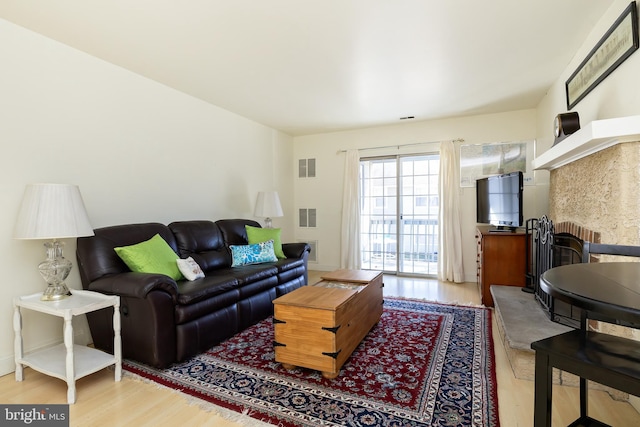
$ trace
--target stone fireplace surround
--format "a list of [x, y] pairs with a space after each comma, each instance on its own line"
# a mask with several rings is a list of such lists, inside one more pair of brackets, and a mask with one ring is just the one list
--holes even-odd
[[[639, 245], [640, 207], [640, 141], [619, 144], [583, 158], [554, 170], [550, 171], [549, 206], [549, 216], [556, 225], [556, 232], [560, 232], [560, 224], [579, 234], [582, 230], [595, 230], [600, 233], [601, 243]], [[586, 234], [582, 240], [594, 241], [592, 235]]]

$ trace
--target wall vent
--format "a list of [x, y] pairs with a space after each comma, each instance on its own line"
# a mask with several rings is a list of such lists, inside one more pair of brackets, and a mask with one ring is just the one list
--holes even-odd
[[299, 178], [307, 178], [316, 177], [316, 159], [299, 159]]
[[316, 219], [317, 217], [315, 208], [300, 208], [299, 211], [299, 227], [308, 228], [315, 228], [317, 225]]

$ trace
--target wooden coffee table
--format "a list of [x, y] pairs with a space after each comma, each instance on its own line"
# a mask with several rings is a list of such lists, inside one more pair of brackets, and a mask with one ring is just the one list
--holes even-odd
[[352, 270], [339, 270], [320, 277], [324, 280], [312, 285], [305, 286], [274, 300], [274, 334], [275, 360], [281, 363], [287, 369], [302, 367], [319, 370], [325, 378], [334, 378], [338, 376], [341, 367], [375, 324], [379, 321], [383, 310], [382, 273], [374, 271]]

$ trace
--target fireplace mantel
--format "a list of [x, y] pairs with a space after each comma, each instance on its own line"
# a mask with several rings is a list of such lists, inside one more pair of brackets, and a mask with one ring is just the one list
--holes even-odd
[[593, 121], [549, 149], [533, 160], [533, 168], [537, 170], [543, 169], [552, 170], [620, 143], [640, 141], [640, 115]]

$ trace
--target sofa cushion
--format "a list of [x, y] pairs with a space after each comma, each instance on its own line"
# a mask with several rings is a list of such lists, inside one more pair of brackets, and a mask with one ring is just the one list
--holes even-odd
[[239, 280], [231, 275], [223, 273], [216, 273], [216, 274], [192, 281], [182, 281], [178, 282], [178, 288], [177, 303], [180, 305], [189, 305], [201, 301], [205, 299], [214, 297], [237, 288], [241, 284]]
[[291, 270], [300, 267], [304, 267], [304, 260], [300, 259], [287, 258], [285, 259], [278, 260], [278, 262], [274, 264], [277, 268], [279, 273], [280, 272]]
[[179, 304], [175, 306], [175, 322], [177, 325], [192, 321], [206, 315], [213, 313], [226, 307], [232, 307], [241, 299], [238, 289], [232, 289], [211, 298], [206, 298], [187, 304]]
[[219, 228], [222, 234], [224, 241], [227, 245], [244, 245], [248, 244], [248, 240], [246, 232], [246, 225], [257, 227], [261, 225], [257, 222], [252, 220], [242, 219], [225, 219], [216, 221], [215, 223]]
[[214, 222], [206, 220], [193, 220], [191, 221], [176, 221], [168, 225], [169, 229], [173, 232], [176, 240], [180, 255], [183, 257], [189, 256], [193, 253], [215, 250], [225, 247], [223, 237], [219, 229]]
[[242, 268], [227, 268], [215, 273], [218, 274], [223, 274], [235, 278], [238, 282], [238, 287], [240, 287], [272, 277], [277, 277], [278, 271], [275, 263], [269, 263], [265, 264], [256, 264], [243, 266]]
[[230, 249], [232, 253], [232, 267], [237, 267], [246, 265], [267, 263], [270, 262], [276, 262], [277, 258], [275, 255], [273, 245], [273, 240], [268, 240], [270, 241], [247, 245], [230, 245]]
[[190, 221], [182, 221], [172, 222], [168, 227], [174, 233], [181, 258], [192, 257], [206, 274], [216, 269], [229, 267], [231, 263], [230, 253], [225, 244], [222, 233], [216, 223], [206, 220], [194, 220]]
[[282, 248], [281, 233], [281, 228], [268, 228], [254, 227], [247, 225], [245, 227], [249, 244], [254, 244], [271, 240], [273, 240], [274, 252], [278, 259], [282, 259], [286, 258]]
[[132, 271], [136, 272], [164, 274], [176, 280], [182, 279], [183, 277], [176, 263], [178, 256], [162, 237], [156, 233], [151, 239], [129, 246], [115, 247], [114, 249], [117, 254]]
[[247, 298], [261, 293], [268, 292], [275, 289], [278, 284], [278, 276], [273, 276], [254, 282], [248, 283], [238, 288], [240, 296], [239, 304], [243, 300]]

